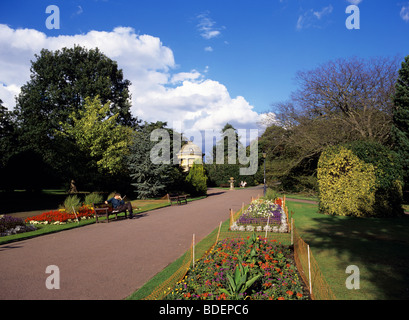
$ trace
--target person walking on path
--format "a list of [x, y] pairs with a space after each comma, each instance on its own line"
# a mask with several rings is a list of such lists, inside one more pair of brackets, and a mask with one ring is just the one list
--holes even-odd
[[108, 200], [104, 202], [107, 204], [112, 204], [114, 210], [120, 212], [126, 212], [127, 209], [129, 213], [129, 219], [133, 219], [133, 211], [132, 206], [130, 202], [125, 202], [119, 193], [115, 193], [114, 197], [113, 197]]

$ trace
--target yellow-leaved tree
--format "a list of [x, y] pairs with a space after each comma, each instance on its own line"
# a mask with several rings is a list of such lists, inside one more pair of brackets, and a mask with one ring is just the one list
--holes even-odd
[[336, 215], [365, 217], [376, 216], [394, 216], [402, 214], [402, 174], [399, 159], [393, 152], [378, 143], [365, 141], [357, 141], [352, 143], [330, 147], [321, 154], [318, 165], [317, 172], [320, 199], [319, 204], [320, 212]]

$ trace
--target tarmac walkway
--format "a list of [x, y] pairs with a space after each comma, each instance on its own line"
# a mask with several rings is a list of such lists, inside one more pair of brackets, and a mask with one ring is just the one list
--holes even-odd
[[[240, 210], [242, 203], [249, 204], [252, 196], [262, 195], [263, 187], [253, 187], [233, 190], [209, 189], [207, 198], [191, 202], [186, 205], [172, 206], [154, 210], [141, 215], [136, 219], [115, 221], [108, 223], [100, 223], [25, 240], [0, 246], [0, 300], [107, 300], [116, 300], [126, 298], [156, 274], [183, 254], [190, 247], [193, 233], [198, 242], [219, 226], [219, 222], [229, 218], [229, 209]], [[47, 266], [58, 266], [60, 277], [60, 289], [47, 289], [46, 282], [48, 277], [55, 275], [54, 271], [46, 273]]]

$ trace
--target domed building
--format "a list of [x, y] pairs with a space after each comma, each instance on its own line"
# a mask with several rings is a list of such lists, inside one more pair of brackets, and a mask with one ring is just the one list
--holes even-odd
[[194, 162], [202, 164], [203, 162], [203, 154], [199, 147], [195, 144], [193, 142], [189, 141], [188, 143], [184, 145], [178, 153], [178, 157], [179, 161], [181, 167], [183, 167], [185, 171], [188, 171], [193, 165]]

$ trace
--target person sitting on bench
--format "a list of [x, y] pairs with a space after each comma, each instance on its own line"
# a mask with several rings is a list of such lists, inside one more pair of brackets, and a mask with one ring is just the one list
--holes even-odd
[[133, 217], [133, 212], [131, 203], [129, 202], [126, 203], [122, 198], [120, 194], [119, 193], [115, 193], [114, 197], [104, 202], [107, 204], [112, 204], [113, 210], [119, 212], [126, 212], [127, 209], [129, 213], [129, 219], [132, 219]]

